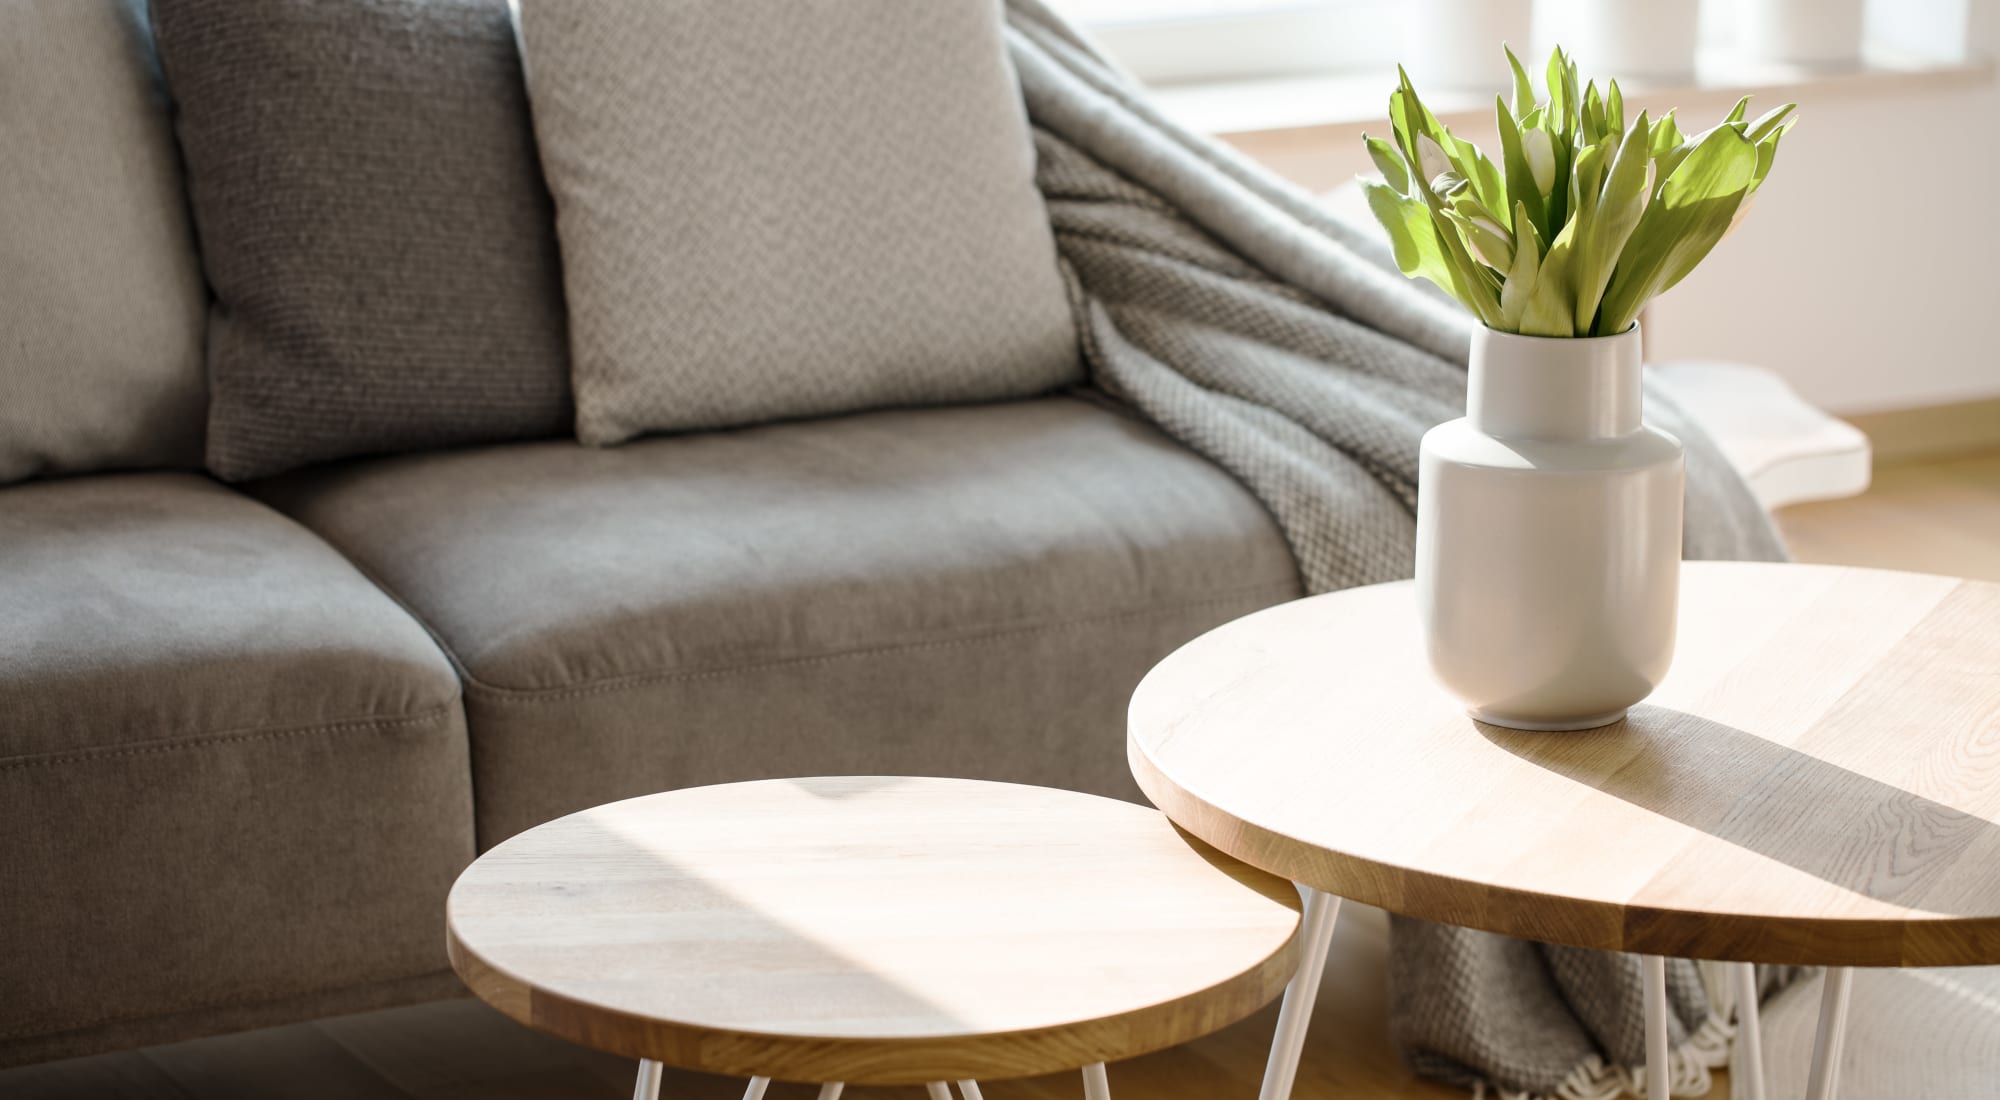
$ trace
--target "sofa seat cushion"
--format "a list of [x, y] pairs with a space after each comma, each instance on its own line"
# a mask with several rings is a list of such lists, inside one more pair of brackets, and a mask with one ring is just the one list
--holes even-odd
[[420, 625], [319, 538], [264, 506], [194, 474], [154, 473], [35, 482], [0, 491], [0, 830], [9, 838], [0, 893], [0, 1061], [82, 1052], [136, 1019], [250, 1005], [432, 972], [446, 965], [437, 923], [451, 879], [473, 853], [463, 714], [454, 670]]
[[1206, 627], [1298, 593], [1295, 568], [1272, 520], [1234, 479], [1130, 417], [1062, 396], [1010, 404], [893, 412], [645, 441], [612, 451], [542, 443], [391, 459], [282, 479], [259, 490], [348, 554], [427, 623], [455, 657], [465, 677], [482, 845], [594, 802], [675, 786], [763, 775], [880, 771], [1022, 779], [1130, 793], [1122, 756], [1122, 706], [1149, 664]]

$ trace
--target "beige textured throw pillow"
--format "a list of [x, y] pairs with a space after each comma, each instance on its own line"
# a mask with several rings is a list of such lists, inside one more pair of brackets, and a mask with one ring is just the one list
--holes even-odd
[[1080, 378], [1077, 342], [1041, 197], [1024, 108], [1002, 41], [1000, 0], [522, 0], [519, 18], [536, 134], [555, 203], [569, 309], [577, 433], [585, 443], [612, 444], [643, 432], [713, 428], [885, 406], [1000, 399], [1042, 392]]
[[158, 88], [141, 8], [121, 0], [0, 0], [0, 484], [35, 475], [80, 473], [109, 469], [200, 465], [207, 397], [202, 350], [207, 302], [164, 96]]

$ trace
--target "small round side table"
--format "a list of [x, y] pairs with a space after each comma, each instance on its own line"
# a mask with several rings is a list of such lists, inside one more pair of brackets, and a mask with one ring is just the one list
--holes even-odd
[[[1526, 938], [1645, 955], [1648, 1096], [1667, 1095], [1665, 956], [1737, 961], [1739, 988], [1756, 962], [1830, 966], [1808, 1091], [1813, 1100], [1835, 1095], [1852, 967], [2000, 964], [2000, 585], [1905, 573], [1782, 564], [1690, 563], [1684, 567], [1676, 663], [1666, 682], [1622, 723], [1575, 733], [1527, 733], [1476, 723], [1428, 676], [1410, 584], [1355, 589], [1271, 608], [1212, 631], [1168, 657], [1142, 682], [1131, 705], [1127, 755], [1141, 789], [1181, 827], [1219, 849], [1307, 888], [1303, 963], [1284, 1001], [1262, 1097], [1287, 1097], [1341, 897], [1412, 916]], [[1753, 1093], [1762, 1096], [1754, 1019], [1745, 1017]]]
[[1278, 997], [1295, 970], [1300, 897], [1294, 886], [1184, 837], [1156, 810], [1094, 796], [1011, 784], [943, 779], [856, 777], [759, 781], [674, 791], [601, 806], [539, 826], [496, 846], [463, 873], [448, 896], [447, 939], [454, 968], [478, 996], [518, 1022], [587, 1046], [641, 1059], [636, 1100], [657, 1098], [662, 1065], [751, 1078], [746, 1098], [758, 1100], [770, 1078], [821, 1083], [822, 1100], [835, 1100], [844, 1084], [926, 1084], [934, 1100], [949, 1100], [952, 1080], [967, 1100], [979, 1100], [978, 1080], [1082, 1069], [1088, 1098], [1109, 1100], [1104, 1064], [1184, 1042], [1235, 1022]]

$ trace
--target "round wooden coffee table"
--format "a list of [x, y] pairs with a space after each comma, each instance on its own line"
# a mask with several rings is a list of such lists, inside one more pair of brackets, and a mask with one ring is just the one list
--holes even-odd
[[613, 803], [547, 823], [502, 843], [465, 870], [448, 896], [448, 944], [454, 968], [478, 996], [521, 1023], [581, 1044], [641, 1059], [638, 1100], [657, 1097], [661, 1064], [751, 1078], [750, 1100], [773, 1078], [821, 1083], [829, 1100], [847, 1083], [928, 1085], [934, 1097], [949, 1099], [948, 1080], [978, 1100], [977, 1081], [1083, 1068], [1087, 1095], [1109, 1097], [1104, 1064], [1180, 1043], [1236, 1022], [1279, 996], [1295, 969], [1300, 900], [1296, 887], [1184, 837], [1156, 810], [1094, 796], [1010, 784], [943, 779], [856, 777], [773, 780], [680, 790]]
[[1428, 676], [1409, 584], [1356, 589], [1275, 607], [1223, 626], [1174, 653], [1148, 675], [1131, 702], [1128, 756], [1141, 789], [1181, 827], [1225, 852], [1308, 887], [1302, 972], [1285, 999], [1263, 1096], [1287, 1096], [1340, 897], [1414, 916], [1526, 938], [1646, 955], [1649, 1096], [1666, 1095], [1665, 956], [1737, 961], [1797, 964], [1830, 966], [1809, 1090], [1816, 1100], [1834, 1095], [1851, 967], [2000, 964], [2000, 585], [1913, 574], [1797, 565], [1692, 562], [1683, 569], [1678, 655], [1667, 681], [1622, 723], [1577, 733], [1527, 733], [1477, 723]]

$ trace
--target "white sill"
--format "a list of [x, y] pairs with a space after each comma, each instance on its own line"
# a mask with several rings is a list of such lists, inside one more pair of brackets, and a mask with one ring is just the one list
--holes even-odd
[[[1387, 100], [1396, 82], [1394, 71], [1263, 78], [1154, 87], [1154, 96], [1167, 114], [1194, 130], [1229, 137], [1325, 130], [1387, 129]], [[1712, 104], [1725, 108], [1743, 95], [1755, 95], [1763, 108], [1811, 94], [1883, 94], [1909, 89], [1980, 86], [1993, 81], [1994, 64], [1987, 58], [1945, 60], [1871, 54], [1861, 64], [1839, 69], [1747, 64], [1725, 56], [1703, 56], [1693, 80], [1657, 82], [1619, 80], [1629, 103], [1677, 106], [1691, 112], [1706, 112]], [[1497, 89], [1477, 92], [1420, 89], [1426, 104], [1448, 126], [1460, 127], [1492, 120]]]

